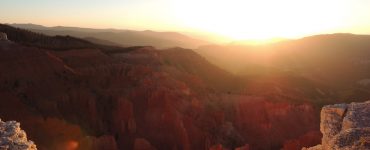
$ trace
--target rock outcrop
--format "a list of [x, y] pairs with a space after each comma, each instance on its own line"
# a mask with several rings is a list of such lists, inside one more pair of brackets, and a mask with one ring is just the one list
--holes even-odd
[[37, 150], [36, 146], [32, 141], [28, 140], [25, 131], [21, 130], [20, 125], [21, 124], [15, 121], [10, 121], [4, 122], [0, 120], [0, 149], [3, 150]]
[[370, 101], [366, 101], [368, 102], [360, 103], [343, 104], [329, 105], [322, 108], [321, 115], [321, 120], [320, 129], [323, 134], [322, 144], [314, 147], [308, 148], [303, 148], [303, 150], [355, 150], [370, 149]]
[[4, 41], [8, 40], [7, 35], [6, 33], [0, 32], [0, 41], [6, 40]]

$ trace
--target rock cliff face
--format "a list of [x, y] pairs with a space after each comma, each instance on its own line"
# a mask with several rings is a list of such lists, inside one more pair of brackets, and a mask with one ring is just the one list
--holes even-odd
[[308, 148], [308, 150], [355, 150], [370, 149], [370, 101], [362, 103], [339, 104], [324, 106], [321, 112], [321, 120], [320, 129], [323, 134], [322, 144], [314, 147]]
[[15, 121], [10, 121], [4, 122], [0, 120], [0, 149], [3, 150], [37, 150], [36, 146], [33, 142], [28, 140], [25, 131], [21, 130], [20, 125], [21, 124]]

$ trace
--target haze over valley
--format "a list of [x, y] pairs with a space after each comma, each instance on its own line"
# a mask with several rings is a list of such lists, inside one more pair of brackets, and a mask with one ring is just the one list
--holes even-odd
[[370, 20], [366, 19], [368, 2], [359, 0], [351, 1], [301, 1], [284, 0], [279, 2], [266, 0], [258, 1], [192, 1], [184, 2], [175, 0], [103, 1], [68, 0], [59, 2], [37, 0], [33, 2], [5, 0], [0, 7], [0, 149], [19, 150], [213, 150], [345, 150], [369, 149], [370, 79]]

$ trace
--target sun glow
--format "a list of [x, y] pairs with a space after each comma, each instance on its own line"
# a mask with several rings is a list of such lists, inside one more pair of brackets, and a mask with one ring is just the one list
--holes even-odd
[[311, 35], [343, 32], [347, 33], [362, 34], [370, 34], [370, 14], [369, 12], [370, 0], [185, 0], [95, 0], [91, 1], [85, 0], [69, 0], [57, 1], [39, 0], [31, 1], [3, 0], [0, 6], [0, 17], [3, 23], [33, 23], [48, 26], [74, 26], [92, 28], [112, 28], [138, 30], [171, 31], [186, 33], [196, 38], [199, 37], [212, 41], [228, 42], [237, 40], [264, 41], [274, 38], [298, 38]]
[[256, 1], [248, 0], [223, 0], [219, 1], [209, 0], [189, 0], [185, 1], [179, 1], [175, 2], [175, 8], [177, 20], [186, 26], [200, 30], [217, 33], [236, 39], [246, 39], [261, 40], [270, 39], [276, 37], [295, 38], [308, 35], [315, 34], [322, 32], [332, 32], [337, 29], [342, 28], [344, 24], [343, 19], [346, 15], [344, 9], [346, 9], [344, 1], [338, 0], [309, 0], [305, 1], [301, 0], [260, 0]]

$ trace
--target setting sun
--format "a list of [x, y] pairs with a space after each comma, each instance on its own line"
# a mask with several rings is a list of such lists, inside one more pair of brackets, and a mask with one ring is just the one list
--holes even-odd
[[[70, 0], [62, 1], [50, 1], [36, 0], [36, 2], [20, 2], [7, 0], [2, 3], [3, 9], [0, 10], [0, 16], [4, 22], [17, 23], [27, 23], [29, 22], [51, 26], [57, 25], [102, 28], [114, 28], [140, 30], [173, 31], [204, 35], [210, 39], [218, 39], [241, 40], [264, 40], [278, 37], [281, 38], [297, 38], [316, 34], [337, 33], [350, 33], [365, 34], [370, 33], [370, 21], [363, 18], [370, 18], [368, 8], [370, 1], [360, 0], [286, 0], [260, 0], [256, 1], [252, 0], [221, 0], [217, 1], [209, 0], [189, 0], [185, 1], [179, 0], [149, 0], [127, 1], [118, 1], [114, 0], [102, 1], [95, 0], [91, 2], [83, 0], [74, 1]], [[42, 2], [42, 5], [36, 5], [37, 1]]]
[[370, 150], [370, 0], [1, 0], [0, 5], [0, 149], [20, 150], [238, 150]]
[[347, 8], [344, 1], [331, 0], [323, 1], [319, 0], [303, 1], [292, 0], [270, 1], [266, 0], [252, 1], [241, 0], [221, 1], [215, 1], [209, 0], [203, 1], [191, 0], [189, 1], [177, 1], [176, 4], [175, 12], [182, 24], [201, 30], [218, 33], [235, 39], [252, 39], [259, 40], [280, 37], [292, 38], [324, 32], [331, 32], [331, 30], [337, 30], [344, 27], [344, 20], [347, 14], [345, 14]]

